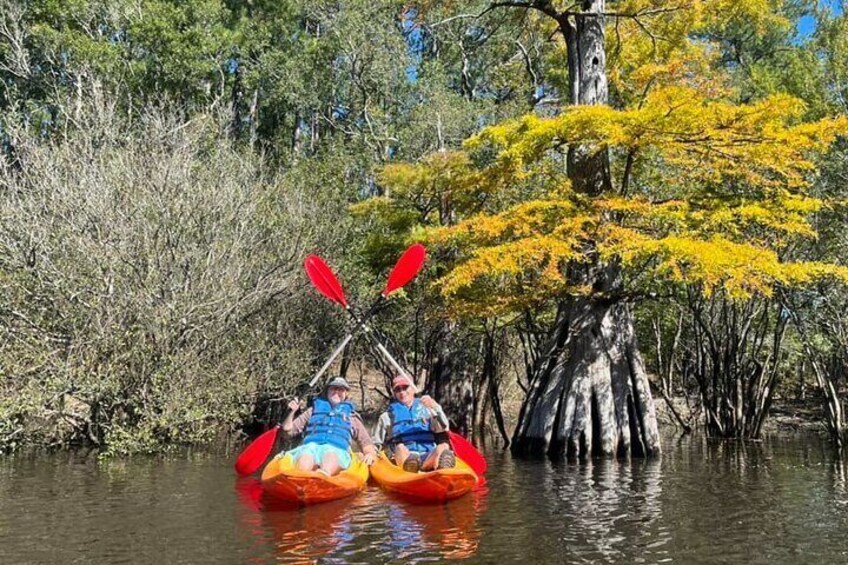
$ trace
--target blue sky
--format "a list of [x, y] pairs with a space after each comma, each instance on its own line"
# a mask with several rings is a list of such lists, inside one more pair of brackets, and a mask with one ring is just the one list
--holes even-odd
[[[810, 36], [815, 31], [815, 19], [811, 16], [807, 16], [800, 19], [797, 27], [798, 35], [797, 33], [798, 39], [802, 40]], [[841, 14], [841, 4], [839, 0], [823, 0], [819, 5], [830, 7], [834, 12], [837, 15]]]

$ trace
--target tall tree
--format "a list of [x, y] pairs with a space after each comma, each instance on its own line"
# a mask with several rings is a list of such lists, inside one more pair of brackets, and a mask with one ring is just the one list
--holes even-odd
[[[776, 286], [801, 284], [824, 277], [846, 278], [848, 271], [837, 264], [782, 261], [781, 254], [793, 241], [815, 234], [807, 217], [822, 204], [807, 193], [813, 153], [824, 151], [848, 123], [844, 117], [805, 123], [803, 103], [783, 94], [743, 104], [716, 55], [722, 51], [710, 37], [716, 31], [743, 21], [763, 32], [782, 17], [767, 3], [694, 2], [672, 7], [645, 1], [618, 2], [612, 11], [602, 1], [586, 1], [563, 9], [551, 1], [492, 3], [540, 12], [554, 21], [567, 51], [570, 105], [555, 117], [530, 116], [488, 128], [466, 142], [462, 152], [434, 156], [416, 165], [396, 165], [386, 172], [391, 187], [444, 185], [453, 202], [468, 202], [467, 216], [455, 225], [428, 232], [427, 237], [446, 246], [456, 259], [439, 282], [442, 295], [453, 303], [456, 313], [474, 316], [503, 316], [529, 309], [538, 312], [552, 304], [546, 339], [538, 350], [511, 447], [516, 453], [585, 456], [592, 454], [651, 455], [660, 450], [654, 406], [632, 323], [631, 302], [658, 289], [661, 281], [684, 285], [707, 296], [721, 290], [735, 299], [772, 294]], [[614, 89], [616, 109], [609, 106], [608, 80]]]

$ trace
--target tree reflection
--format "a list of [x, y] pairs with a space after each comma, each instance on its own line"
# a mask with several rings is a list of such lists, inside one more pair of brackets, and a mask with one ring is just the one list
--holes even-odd
[[660, 559], [665, 550], [661, 548], [671, 540], [671, 533], [660, 526], [662, 515], [662, 483], [661, 464], [659, 459], [646, 460], [618, 461], [605, 459], [578, 463], [566, 463], [543, 474], [544, 487], [550, 495], [550, 503], [544, 510], [559, 535], [559, 543], [566, 555], [577, 559], [598, 560], [617, 563], [632, 554], [632, 547], [651, 544], [652, 559]]

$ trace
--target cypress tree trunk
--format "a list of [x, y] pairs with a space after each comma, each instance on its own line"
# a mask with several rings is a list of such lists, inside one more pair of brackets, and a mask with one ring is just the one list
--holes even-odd
[[467, 436], [472, 426], [474, 410], [474, 393], [472, 383], [472, 376], [467, 369], [467, 361], [458, 344], [458, 339], [455, 322], [444, 322], [439, 332], [429, 367], [425, 391], [440, 403], [450, 419], [452, 430]]
[[591, 455], [648, 456], [658, 454], [660, 449], [655, 410], [644, 366], [635, 338], [632, 314], [627, 305], [603, 303], [581, 298], [563, 302], [545, 348], [547, 354], [539, 358], [528, 395], [522, 407], [512, 443], [513, 452], [523, 456], [586, 457]]
[[[512, 442], [512, 453], [525, 456], [584, 457], [592, 455], [647, 456], [658, 454], [660, 449], [655, 409], [643, 363], [636, 343], [632, 312], [626, 304], [588, 297], [572, 297], [562, 301], [544, 347], [535, 365], [528, 394], [522, 406]], [[604, 0], [583, 0], [581, 14], [560, 13], [554, 16], [567, 43], [571, 102], [575, 104], [605, 104], [608, 98], [604, 43]], [[567, 160], [569, 177], [575, 190], [591, 196], [610, 189], [609, 158], [605, 151], [591, 152], [585, 147], [569, 147]], [[588, 284], [595, 291], [607, 295], [619, 287], [619, 271], [615, 266], [596, 264], [569, 268], [569, 279], [576, 284]]]

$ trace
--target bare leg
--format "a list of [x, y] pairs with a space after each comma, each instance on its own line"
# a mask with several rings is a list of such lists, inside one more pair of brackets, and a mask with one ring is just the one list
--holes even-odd
[[394, 455], [393, 455], [395, 463], [397, 466], [402, 468], [404, 463], [410, 454], [409, 450], [405, 445], [401, 444], [397, 444], [394, 448]]
[[436, 469], [439, 458], [444, 451], [449, 448], [449, 443], [439, 443], [436, 447], [422, 464], [420, 469], [423, 471], [430, 471]]
[[336, 454], [331, 452], [326, 452], [323, 456], [321, 464], [321, 469], [325, 472], [330, 476], [337, 475], [341, 470], [341, 466], [339, 462], [338, 458]]
[[313, 456], [309, 454], [303, 454], [296, 460], [295, 465], [298, 470], [307, 471], [311, 471], [316, 467], [315, 462]]

